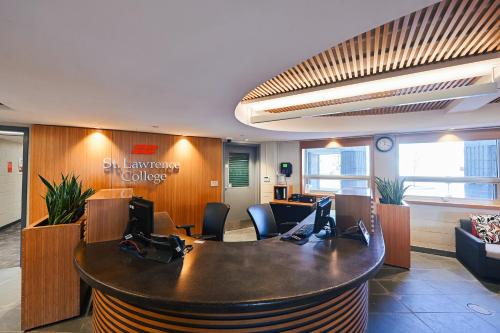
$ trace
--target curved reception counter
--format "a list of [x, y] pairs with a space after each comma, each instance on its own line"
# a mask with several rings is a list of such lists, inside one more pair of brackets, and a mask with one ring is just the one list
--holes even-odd
[[[381, 230], [377, 223], [369, 247], [356, 240], [337, 238], [322, 240], [312, 236], [307, 244], [297, 245], [274, 238], [260, 241], [231, 243], [206, 241], [201, 243], [185, 236], [186, 244], [193, 244], [193, 250], [182, 259], [166, 264], [143, 260], [119, 250], [118, 241], [111, 241], [89, 244], [80, 243], [75, 252], [75, 264], [83, 280], [93, 288], [93, 323], [95, 332], [279, 332], [287, 331], [302, 332], [364, 332], [367, 326], [368, 314], [368, 280], [376, 273], [383, 262], [385, 249]], [[300, 224], [314, 223], [314, 212]]]

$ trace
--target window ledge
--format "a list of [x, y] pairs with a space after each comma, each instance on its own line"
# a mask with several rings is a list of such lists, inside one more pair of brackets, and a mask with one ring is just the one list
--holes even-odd
[[446, 207], [469, 208], [475, 209], [498, 210], [500, 209], [500, 204], [494, 203], [475, 203], [453, 202], [446, 202], [438, 199], [434, 200], [430, 199], [418, 199], [413, 198], [409, 199], [405, 199], [405, 202], [409, 204], [421, 205], [440, 206]]

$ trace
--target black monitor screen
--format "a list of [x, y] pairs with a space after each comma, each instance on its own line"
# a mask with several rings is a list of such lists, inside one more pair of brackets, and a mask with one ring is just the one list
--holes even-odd
[[141, 198], [133, 197], [129, 204], [129, 219], [132, 226], [132, 233], [138, 234], [142, 233], [144, 236], [149, 237], [154, 231], [154, 206], [153, 202]]
[[313, 232], [315, 233], [319, 233], [320, 231], [324, 229], [324, 228], [328, 222], [328, 217], [329, 217], [332, 204], [332, 200], [328, 197], [324, 197], [318, 202], [317, 207]]

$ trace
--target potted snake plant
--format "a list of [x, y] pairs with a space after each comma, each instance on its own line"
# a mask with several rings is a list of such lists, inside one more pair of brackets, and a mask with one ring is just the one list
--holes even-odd
[[45, 199], [48, 215], [23, 230], [22, 235], [22, 310], [21, 327], [26, 330], [80, 315], [80, 278], [73, 265], [73, 251], [82, 238], [84, 216], [85, 200], [95, 192], [92, 188], [84, 189], [81, 181], [74, 175], [62, 175], [59, 183], [51, 182], [39, 175], [46, 188]]
[[392, 180], [388, 179], [376, 177], [375, 182], [379, 194], [377, 206], [377, 214], [380, 222], [384, 237], [385, 245], [385, 263], [391, 265], [410, 269], [410, 208], [404, 201], [405, 193], [409, 187], [404, 185], [405, 180], [404, 178]]
[[44, 197], [48, 211], [47, 224], [50, 225], [54, 225], [74, 223], [84, 214], [85, 200], [95, 193], [95, 190], [91, 188], [82, 191], [82, 184], [75, 175], [69, 176], [61, 175], [61, 184], [51, 183], [39, 174], [39, 177], [46, 187], [47, 191], [45, 197]]

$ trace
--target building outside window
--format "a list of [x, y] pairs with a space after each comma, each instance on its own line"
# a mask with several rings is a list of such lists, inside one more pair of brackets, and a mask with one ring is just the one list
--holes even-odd
[[369, 146], [357, 146], [353, 147], [317, 148], [302, 149], [303, 159], [303, 187], [306, 193], [335, 193], [342, 189], [351, 188], [366, 188], [370, 187], [370, 161]]
[[406, 184], [411, 186], [406, 194], [412, 196], [450, 198], [490, 201], [498, 201], [499, 167], [498, 140], [476, 140], [470, 141], [433, 142], [419, 143], [405, 143], [399, 144], [399, 176], [407, 178]]

